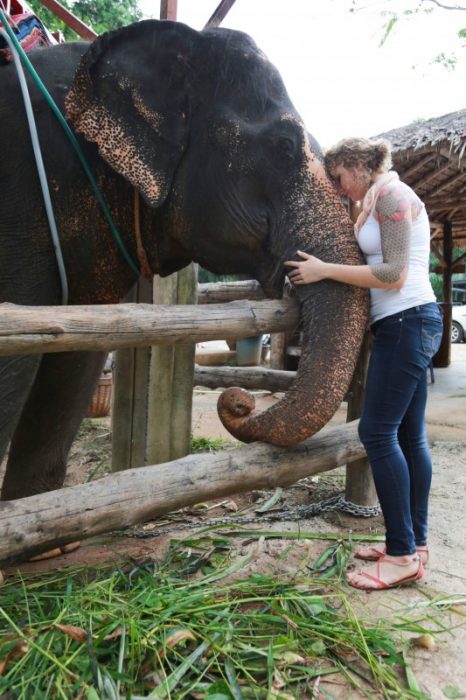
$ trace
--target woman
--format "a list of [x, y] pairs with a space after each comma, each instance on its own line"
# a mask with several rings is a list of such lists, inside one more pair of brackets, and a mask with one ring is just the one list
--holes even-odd
[[428, 559], [427, 536], [428, 500], [431, 482], [432, 467], [425, 426], [425, 409], [427, 398], [427, 371], [432, 357], [438, 349], [442, 335], [442, 319], [429, 279], [430, 226], [424, 205], [411, 188], [399, 180], [397, 173], [390, 171], [391, 151], [388, 142], [354, 138], [340, 142], [326, 153], [325, 165], [341, 193], [355, 202], [362, 201], [362, 209], [355, 226], [355, 233], [367, 264], [358, 266], [331, 264], [298, 250], [300, 261], [287, 261], [291, 283], [298, 285], [329, 279], [371, 289], [371, 328], [374, 340], [367, 378], [364, 408], [359, 425], [359, 435], [369, 458], [386, 527], [386, 540], [383, 546], [359, 548], [356, 557], [375, 562], [358, 570], [346, 573], [348, 582], [359, 589], [385, 589], [421, 579]]

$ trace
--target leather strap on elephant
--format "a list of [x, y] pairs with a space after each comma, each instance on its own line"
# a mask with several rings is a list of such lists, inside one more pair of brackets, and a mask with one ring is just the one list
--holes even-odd
[[151, 279], [154, 274], [149, 263], [146, 252], [143, 245], [140, 222], [140, 196], [138, 191], [134, 188], [134, 224], [136, 247], [138, 260], [141, 274], [145, 277]]

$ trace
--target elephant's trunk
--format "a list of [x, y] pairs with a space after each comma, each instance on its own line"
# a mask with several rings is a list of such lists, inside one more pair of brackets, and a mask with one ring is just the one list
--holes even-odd
[[294, 444], [316, 433], [331, 419], [345, 396], [351, 381], [367, 324], [368, 306], [368, 295], [366, 290], [330, 281], [325, 281], [306, 287], [307, 296], [302, 305], [303, 337], [301, 359], [295, 381], [283, 399], [267, 410], [261, 413], [254, 410], [254, 398], [247, 392], [238, 388], [231, 388], [222, 393], [218, 402], [218, 412], [224, 426], [238, 439], [245, 442], [262, 441], [281, 446]]
[[[245, 442], [262, 441], [281, 446], [295, 444], [320, 430], [336, 412], [350, 385], [367, 324], [368, 314], [368, 290], [328, 280], [295, 288], [302, 301], [302, 327], [303, 331], [302, 352], [296, 379], [282, 400], [262, 413], [255, 412], [253, 398], [239, 388], [228, 389], [219, 398], [218, 411], [223, 424], [237, 438]], [[305, 140], [302, 175], [290, 190], [287, 209], [283, 211], [283, 220], [295, 224], [288, 228], [286, 260], [294, 256], [297, 250], [305, 251], [327, 262], [355, 265], [363, 264], [362, 256], [354, 236], [353, 226], [335, 188], [330, 183], [321, 161], [311, 149], [311, 143]]]

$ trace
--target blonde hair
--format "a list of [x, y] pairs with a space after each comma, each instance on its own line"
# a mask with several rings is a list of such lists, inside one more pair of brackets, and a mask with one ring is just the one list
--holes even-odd
[[346, 168], [350, 168], [361, 164], [367, 168], [371, 173], [390, 170], [392, 163], [391, 153], [392, 147], [388, 141], [382, 139], [374, 140], [354, 137], [341, 140], [335, 145], [327, 150], [324, 157], [325, 165], [328, 172], [332, 175], [336, 166], [341, 165]]

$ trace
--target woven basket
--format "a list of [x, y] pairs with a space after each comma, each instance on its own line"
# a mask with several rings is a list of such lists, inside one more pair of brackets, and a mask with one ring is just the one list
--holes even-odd
[[112, 373], [101, 374], [93, 396], [86, 413], [86, 417], [93, 418], [105, 417], [109, 415], [111, 406], [112, 390]]

